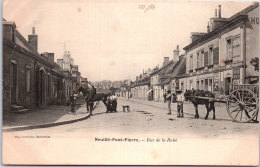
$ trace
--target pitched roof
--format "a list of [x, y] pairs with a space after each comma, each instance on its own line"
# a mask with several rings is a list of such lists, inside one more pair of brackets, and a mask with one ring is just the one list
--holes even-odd
[[179, 76], [185, 74], [186, 70], [186, 57], [183, 57], [183, 58], [173, 72], [170, 77], [171, 79]]
[[227, 19], [227, 21], [230, 21], [240, 15], [244, 15], [249, 14], [247, 13], [253, 10], [259, 6], [259, 2], [253, 2], [253, 4], [249, 6], [237, 13]]
[[151, 75], [159, 73], [161, 70], [165, 69], [165, 68], [173, 63], [173, 60], [172, 60], [168, 62], [161, 67], [162, 68], [156, 69], [155, 67], [155, 71], [154, 71], [151, 73], [149, 74]]
[[197, 40], [184, 47], [183, 49], [187, 51], [188, 50], [191, 48], [198, 46], [199, 46], [199, 43], [201, 43], [205, 41], [216, 34], [226, 30], [226, 28], [230, 27], [232, 23], [237, 23], [239, 19], [240, 20], [245, 19], [247, 18], [246, 14], [251, 11], [258, 7], [259, 6], [259, 2], [254, 2], [254, 3], [241, 11], [226, 19], [221, 24], [220, 22], [221, 26], [217, 26], [218, 28], [202, 36]]
[[181, 75], [185, 74], [186, 70], [186, 57], [183, 56], [185, 55], [181, 56], [180, 55], [180, 59], [174, 68], [171, 74], [169, 75], [171, 76], [168, 75], [161, 77], [161, 85], [163, 85], [168, 84], [171, 80], [172, 79]]
[[16, 44], [33, 53], [34, 54], [40, 55], [39, 54], [35, 49], [35, 48], [31, 46], [25, 38], [20, 34], [18, 30], [15, 29], [15, 40], [16, 38], [15, 42]]

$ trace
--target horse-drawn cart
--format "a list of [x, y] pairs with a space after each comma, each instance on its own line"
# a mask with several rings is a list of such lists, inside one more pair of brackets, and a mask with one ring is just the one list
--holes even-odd
[[[246, 84], [242, 84], [238, 85], [232, 84], [234, 85], [230, 85], [230, 92], [228, 96], [223, 96], [213, 97], [196, 95], [198, 93], [195, 93], [191, 96], [186, 96], [188, 97], [194, 102], [198, 104], [199, 104], [197, 101], [201, 100], [208, 101], [208, 103], [220, 102], [221, 103], [226, 103], [227, 112], [232, 119], [237, 122], [249, 122], [251, 121], [258, 122], [259, 99], [258, 92], [259, 94], [259, 87], [258, 85]], [[202, 104], [207, 104], [205, 103], [200, 103]], [[205, 120], [208, 117], [206, 116]]]
[[226, 102], [227, 110], [228, 113], [233, 120], [237, 122], [244, 122], [257, 121], [258, 116], [259, 104], [259, 95], [258, 97], [259, 89], [259, 85], [243, 84], [241, 85], [231, 85], [231, 90]]

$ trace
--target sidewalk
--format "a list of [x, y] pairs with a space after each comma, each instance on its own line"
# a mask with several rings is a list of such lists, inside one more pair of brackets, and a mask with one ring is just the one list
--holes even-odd
[[[129, 98], [129, 100], [126, 98], [119, 97], [120, 100], [124, 100], [142, 104], [150, 105], [151, 106], [161, 108], [168, 110], [168, 108], [167, 103], [161, 102], [151, 101], [140, 99]], [[226, 108], [226, 104], [222, 103], [215, 103], [215, 111], [216, 119], [219, 120], [232, 120], [227, 112]], [[192, 103], [186, 102], [185, 100], [183, 108], [184, 110], [184, 114], [195, 116], [195, 109]], [[198, 109], [200, 117], [205, 117], [206, 113], [207, 113], [205, 105], [199, 105]], [[177, 112], [177, 104], [175, 103], [171, 103], [171, 108], [173, 112]], [[213, 115], [213, 113], [214, 112], [210, 111], [208, 119], [212, 119]]]
[[58, 105], [47, 106], [43, 108], [32, 109], [30, 112], [25, 113], [13, 114], [15, 113], [10, 114], [9, 118], [3, 121], [2, 130], [4, 132], [14, 131], [25, 130], [31, 129], [48, 127], [71, 123], [86, 119], [89, 117], [89, 112], [88, 114], [86, 108], [85, 104], [80, 104], [75, 106], [75, 108], [76, 114], [74, 115], [70, 113], [70, 106]]

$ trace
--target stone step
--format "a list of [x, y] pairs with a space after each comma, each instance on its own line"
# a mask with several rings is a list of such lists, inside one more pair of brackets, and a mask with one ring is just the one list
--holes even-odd
[[13, 105], [11, 105], [11, 108], [14, 110], [19, 110], [23, 109], [23, 106]]
[[29, 111], [29, 109], [22, 109], [18, 110], [12, 112], [14, 113], [25, 113]]

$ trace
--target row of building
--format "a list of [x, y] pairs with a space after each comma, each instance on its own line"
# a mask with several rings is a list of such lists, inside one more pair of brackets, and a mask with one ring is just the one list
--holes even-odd
[[191, 32], [191, 43], [183, 48], [186, 53], [181, 54], [178, 46], [173, 52], [173, 57], [171, 61], [169, 57], [164, 57], [164, 59], [162, 67], [157, 66], [157, 67], [143, 71], [143, 73], [136, 77], [136, 80], [129, 85], [124, 86], [117, 94], [119, 96], [131, 97], [141, 99], [160, 101], [164, 100], [163, 95], [167, 90], [171, 90], [172, 93], [177, 89], [182, 89], [183, 91], [193, 89], [207, 90], [217, 94], [228, 94], [229, 92], [230, 84], [251, 84], [258, 83], [259, 73], [252, 64], [252, 60], [259, 57], [259, 2], [254, 2], [253, 4], [243, 10], [228, 18], [221, 17], [221, 6], [219, 5], [215, 12], [215, 16], [211, 18], [207, 26], [207, 33], [195, 32]]
[[13, 110], [25, 110], [29, 108], [32, 108], [54, 104], [64, 104], [68, 100], [71, 93], [77, 89], [77, 82], [85, 82], [88, 80], [82, 77], [77, 65], [74, 65], [73, 60], [69, 51], [65, 51], [62, 59], [57, 59], [57, 62], [54, 61], [54, 53], [50, 53], [46, 52], [42, 53], [38, 53], [38, 36], [35, 32], [35, 28], [33, 27], [31, 35], [28, 35], [28, 41], [23, 37], [16, 28], [15, 22], [3, 20], [3, 110], [4, 116], [8, 115]]

